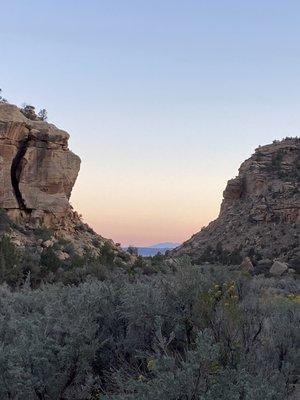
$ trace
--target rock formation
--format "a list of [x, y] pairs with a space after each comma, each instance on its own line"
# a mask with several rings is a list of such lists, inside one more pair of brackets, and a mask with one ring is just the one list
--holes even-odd
[[[87, 250], [98, 252], [104, 244], [108, 244], [118, 256], [122, 251], [111, 240], [105, 239], [95, 233], [88, 225], [83, 223], [78, 215], [71, 207], [69, 199], [80, 168], [80, 158], [68, 149], [69, 134], [53, 125], [41, 120], [36, 116], [32, 107], [27, 107], [27, 113], [12, 104], [0, 102], [0, 211], [5, 213], [14, 224], [5, 224], [5, 234], [9, 235], [17, 245], [31, 245], [38, 241], [35, 232], [39, 229], [47, 229], [53, 233], [50, 241], [52, 246], [62, 237], [72, 243], [79, 254], [85, 254]], [[46, 248], [46, 244], [40, 243], [41, 247]], [[59, 257], [67, 256], [61, 253]], [[0, 234], [3, 230], [0, 225]]]
[[48, 122], [27, 119], [15, 105], [1, 103], [0, 108], [0, 207], [6, 210], [9, 216], [15, 219], [22, 218], [31, 222], [35, 221], [49, 226], [70, 212], [69, 198], [80, 168], [80, 159], [68, 149], [68, 143], [69, 135]]
[[300, 251], [299, 242], [300, 228], [300, 138], [287, 138], [281, 141], [275, 141], [271, 144], [257, 148], [254, 154], [241, 165], [238, 176], [228, 182], [224, 192], [219, 217], [175, 250], [170, 252], [171, 256], [189, 255], [194, 261], [214, 261], [240, 263], [243, 257], [248, 256], [255, 262], [259, 260], [281, 258], [295, 263], [299, 263]]

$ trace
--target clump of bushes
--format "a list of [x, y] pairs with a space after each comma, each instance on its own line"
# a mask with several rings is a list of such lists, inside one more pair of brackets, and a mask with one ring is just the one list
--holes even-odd
[[41, 109], [37, 114], [34, 106], [26, 104], [24, 104], [22, 108], [20, 110], [25, 117], [31, 120], [38, 121], [38, 120], [42, 121], [46, 121], [47, 119], [47, 110], [45, 109]]
[[0, 233], [2, 233], [8, 230], [12, 223], [7, 215], [7, 214], [4, 210], [0, 208]]
[[283, 150], [278, 150], [276, 153], [272, 154], [271, 161], [271, 168], [275, 170], [275, 171], [279, 171], [281, 169], [281, 165], [284, 155], [285, 154]]
[[22, 268], [20, 264], [20, 253], [17, 249], [13, 244], [8, 236], [4, 235], [0, 239], [0, 282], [5, 282], [11, 286], [15, 286], [19, 281], [22, 277]]
[[30, 278], [17, 290], [9, 289], [7, 285], [0, 286], [0, 398], [4, 400], [14, 398], [41, 399], [146, 400], [177, 400], [188, 399], [209, 400], [254, 399], [281, 400], [288, 397], [297, 379], [296, 365], [299, 354], [297, 347], [299, 319], [299, 308], [297, 302], [298, 281], [289, 276], [278, 279], [247, 276], [237, 270], [213, 266], [194, 267], [187, 259], [178, 262], [172, 269], [160, 266], [164, 270], [148, 276], [137, 272], [133, 275], [120, 268], [106, 268], [99, 277], [90, 276], [75, 285], [70, 281], [66, 286], [61, 283], [43, 285], [37, 289], [31, 289]]
[[43, 226], [35, 228], [34, 233], [34, 234], [37, 238], [43, 240], [41, 241], [45, 241], [50, 240], [53, 235], [53, 231], [50, 229]]
[[[139, 267], [138, 262], [132, 267], [129, 263], [130, 256], [126, 253], [120, 253], [116, 258], [116, 252], [109, 240], [99, 244], [99, 255], [87, 248], [84, 253], [80, 255], [76, 252], [72, 243], [62, 238], [58, 239], [49, 246], [42, 247], [38, 247], [34, 245], [27, 245], [21, 248], [17, 248], [8, 235], [0, 237], [0, 284], [5, 283], [14, 288], [22, 286], [30, 274], [31, 286], [36, 288], [45, 283], [54, 283], [61, 282], [64, 284], [79, 284], [91, 277], [95, 277], [98, 279], [103, 279], [106, 270], [120, 268], [127, 271], [128, 274], [134, 273], [135, 269], [138, 274], [145, 265], [144, 261]], [[45, 228], [39, 228], [34, 232], [37, 239], [41, 239], [44, 242], [50, 240], [53, 236], [53, 231]], [[59, 255], [62, 251], [70, 256], [65, 259], [61, 259]]]
[[218, 242], [215, 248], [210, 245], [206, 246], [200, 257], [198, 261], [199, 263], [208, 262], [213, 264], [218, 263], [225, 265], [238, 265], [242, 262], [243, 258], [241, 254], [241, 250], [238, 248], [231, 250], [224, 249], [222, 243]]

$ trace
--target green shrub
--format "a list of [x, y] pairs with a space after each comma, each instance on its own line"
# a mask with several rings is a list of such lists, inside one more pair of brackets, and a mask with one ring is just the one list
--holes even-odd
[[42, 269], [46, 272], [55, 272], [59, 269], [58, 268], [62, 266], [62, 263], [58, 258], [53, 248], [49, 247], [50, 248], [45, 248], [42, 253], [40, 261]]
[[36, 236], [38, 239], [42, 239], [44, 241], [50, 240], [53, 235], [53, 231], [52, 230], [45, 227], [39, 227], [34, 230], [35, 237]]
[[0, 232], [5, 232], [11, 226], [11, 222], [5, 211], [6, 210], [4, 210], [0, 208]]
[[10, 285], [15, 286], [19, 284], [23, 276], [22, 268], [20, 262], [20, 254], [19, 252], [9, 237], [4, 235], [0, 239], [0, 281], [1, 283], [5, 282]]
[[101, 254], [99, 258], [99, 262], [106, 265], [113, 264], [115, 256], [114, 250], [113, 249], [111, 245], [108, 241], [106, 241], [101, 248], [100, 251]]

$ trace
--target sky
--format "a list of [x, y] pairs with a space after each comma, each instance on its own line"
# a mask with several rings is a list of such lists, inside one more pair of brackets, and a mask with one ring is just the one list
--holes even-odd
[[82, 158], [82, 166], [71, 197], [71, 204], [98, 233], [126, 245], [144, 246], [163, 241], [182, 242], [217, 217], [227, 180], [237, 175], [239, 166], [258, 146], [286, 136], [299, 136], [300, 126], [300, 2], [268, 0], [235, 1], [167, 0], [0, 0], [0, 86], [10, 102], [20, 105], [29, 103], [48, 110], [49, 121], [71, 133], [69, 148]]

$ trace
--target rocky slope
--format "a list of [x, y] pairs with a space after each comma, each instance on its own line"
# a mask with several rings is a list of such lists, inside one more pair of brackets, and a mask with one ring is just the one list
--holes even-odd
[[[80, 168], [80, 158], [68, 149], [69, 134], [53, 125], [38, 119], [33, 111], [26, 117], [20, 108], [14, 105], [0, 102], [0, 210], [2, 214], [2, 225], [0, 217], [0, 232], [10, 236], [15, 243], [21, 246], [37, 243], [37, 231], [47, 231], [47, 235], [43, 234], [47, 247], [52, 246], [62, 237], [73, 244], [79, 254], [89, 251], [96, 253], [101, 251], [101, 247], [108, 244], [113, 250], [116, 256], [122, 256], [123, 251], [110, 240], [105, 239], [95, 233], [92, 229], [82, 222], [79, 216], [71, 207], [69, 199]], [[45, 246], [41, 238], [39, 242], [41, 247]]]
[[300, 138], [287, 138], [281, 141], [275, 141], [271, 144], [257, 148], [254, 154], [241, 165], [238, 176], [228, 182], [224, 192], [220, 212], [218, 218], [200, 231], [182, 245], [170, 253], [173, 256], [189, 255], [194, 261], [217, 261], [227, 263], [239, 263], [243, 257], [250, 256], [254, 262], [259, 263], [276, 258], [290, 261], [293, 265], [299, 263], [300, 257], [300, 246], [299, 242], [300, 230]]

